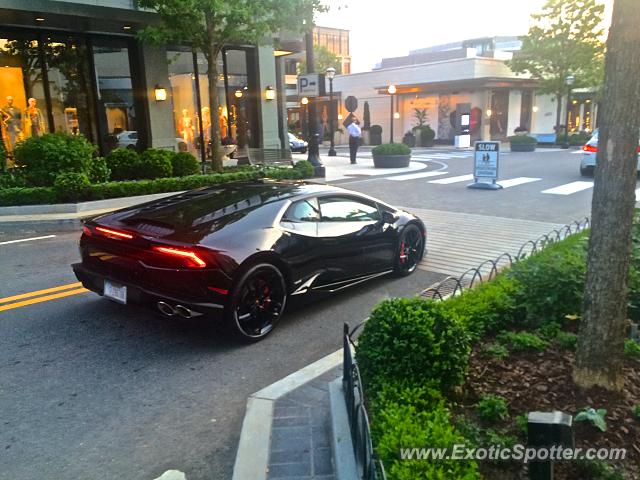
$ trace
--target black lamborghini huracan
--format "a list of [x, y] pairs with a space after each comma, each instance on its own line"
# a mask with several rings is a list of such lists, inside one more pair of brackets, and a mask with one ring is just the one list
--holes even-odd
[[86, 222], [80, 242], [82, 262], [73, 265], [73, 271], [86, 288], [123, 304], [140, 303], [157, 309], [167, 316], [193, 317], [202, 315], [222, 317], [231, 329], [243, 339], [256, 340], [264, 337], [272, 330], [283, 313], [287, 298], [323, 292], [334, 292], [358, 283], [393, 272], [406, 276], [415, 270], [423, 256], [426, 240], [426, 230], [422, 221], [413, 215], [365, 195], [333, 186], [295, 182], [261, 180], [227, 184], [194, 190], [98, 217]]

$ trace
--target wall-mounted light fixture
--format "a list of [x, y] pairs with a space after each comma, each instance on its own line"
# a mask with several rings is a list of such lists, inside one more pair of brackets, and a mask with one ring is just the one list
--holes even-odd
[[486, 108], [486, 115], [487, 117], [491, 117], [493, 112], [492, 111], [489, 107], [487, 110]]
[[400, 118], [400, 114], [399, 112], [395, 112], [394, 115], [394, 119], [398, 119]]
[[310, 102], [309, 101], [308, 97], [302, 97], [301, 101], [300, 101], [302, 105], [306, 105]]
[[539, 108], [538, 106], [533, 106], [532, 109], [533, 112], [536, 113], [538, 112]]
[[267, 101], [271, 101], [275, 99], [276, 97], [276, 91], [271, 86], [267, 86], [265, 90], [265, 98]]
[[340, 112], [337, 116], [338, 120], [342, 120], [343, 118], [343, 116]]
[[167, 99], [167, 92], [166, 88], [165, 88], [159, 84], [156, 84], [154, 88], [154, 93], [156, 102], [157, 101], [166, 101]]
[[236, 89], [234, 95], [237, 99], [242, 98], [243, 94], [243, 91], [240, 89]]

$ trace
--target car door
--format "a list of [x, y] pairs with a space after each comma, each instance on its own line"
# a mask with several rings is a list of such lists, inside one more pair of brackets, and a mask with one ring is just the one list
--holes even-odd
[[370, 263], [372, 258], [367, 258], [368, 245], [380, 230], [382, 225], [380, 211], [375, 203], [355, 196], [335, 195], [318, 196], [321, 217], [318, 226], [318, 239], [321, 246], [322, 255], [326, 260], [330, 275], [326, 277], [327, 282], [338, 282], [356, 278], [376, 271], [377, 266]]
[[320, 217], [318, 202], [316, 198], [306, 198], [294, 202], [289, 206], [281, 218], [279, 226], [283, 233], [277, 248], [278, 252], [291, 268], [294, 291], [301, 293], [307, 293], [305, 285], [310, 286], [324, 272], [325, 264], [323, 260], [317, 233], [318, 224]]

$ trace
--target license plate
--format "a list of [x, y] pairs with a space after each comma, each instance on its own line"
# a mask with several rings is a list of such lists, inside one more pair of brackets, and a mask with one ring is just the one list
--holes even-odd
[[127, 287], [115, 284], [105, 279], [104, 284], [104, 296], [117, 302], [122, 304], [126, 304], [127, 298]]

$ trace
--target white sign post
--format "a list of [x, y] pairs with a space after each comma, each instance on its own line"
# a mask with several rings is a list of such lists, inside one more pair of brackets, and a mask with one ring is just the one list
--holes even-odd
[[497, 190], [503, 187], [497, 183], [499, 166], [499, 152], [500, 142], [496, 141], [476, 141], [474, 144], [474, 182], [468, 185], [468, 188]]

